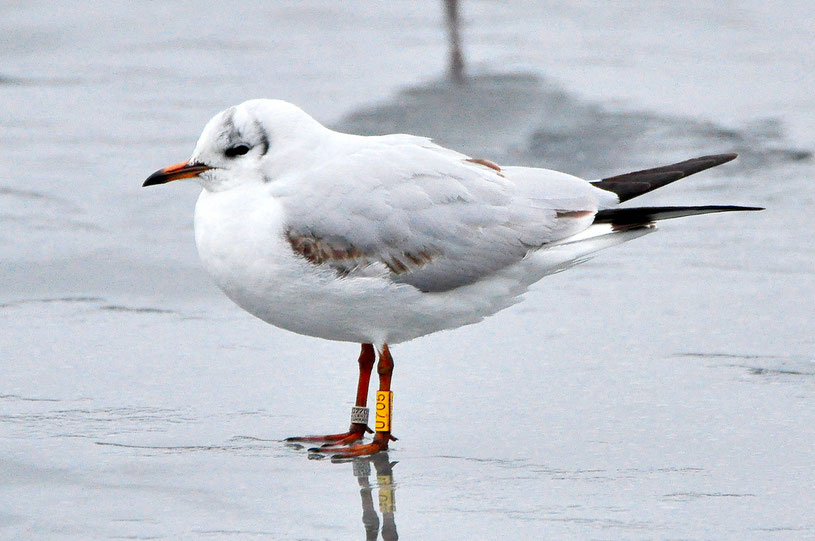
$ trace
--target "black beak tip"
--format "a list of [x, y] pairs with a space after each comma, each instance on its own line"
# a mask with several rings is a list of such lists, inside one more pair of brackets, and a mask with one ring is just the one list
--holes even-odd
[[162, 184], [167, 182], [167, 175], [161, 172], [162, 171], [157, 171], [151, 175], [146, 179], [142, 185], [142, 187], [146, 187], [154, 185]]

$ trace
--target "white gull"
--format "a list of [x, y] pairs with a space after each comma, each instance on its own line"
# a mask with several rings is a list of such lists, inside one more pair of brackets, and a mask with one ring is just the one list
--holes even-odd
[[[386, 449], [390, 439], [390, 384], [393, 362], [388, 346], [435, 332], [475, 323], [519, 301], [529, 286], [544, 276], [570, 267], [597, 251], [652, 232], [656, 220], [696, 214], [756, 208], [731, 206], [618, 208], [619, 203], [683, 177], [733, 159], [735, 154], [708, 156], [654, 169], [593, 181], [546, 169], [498, 165], [435, 145], [430, 139], [411, 135], [357, 136], [330, 130], [290, 103], [278, 100], [251, 100], [219, 113], [208, 122], [189, 160], [156, 172], [145, 181], [146, 186], [189, 177], [204, 187], [195, 208], [195, 238], [203, 265], [226, 295], [246, 311], [273, 325], [310, 336], [362, 344], [357, 400], [349, 432], [327, 436], [310, 436], [291, 440], [329, 442], [315, 451], [336, 452], [343, 457], [369, 454]], [[373, 443], [340, 447], [361, 440], [367, 429], [367, 389], [376, 349], [379, 353], [380, 399], [383, 411]]]

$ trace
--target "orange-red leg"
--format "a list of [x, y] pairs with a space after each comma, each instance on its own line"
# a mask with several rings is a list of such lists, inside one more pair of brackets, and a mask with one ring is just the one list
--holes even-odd
[[[366, 432], [372, 432], [366, 423], [356, 423], [352, 422], [348, 431], [344, 433], [325, 435], [316, 435], [286, 438], [285, 442], [300, 443], [314, 443], [327, 442], [333, 446], [351, 444], [363, 438]], [[358, 360], [359, 366], [359, 377], [355, 405], [359, 407], [366, 407], [370, 378], [375, 359], [375, 351], [372, 344], [362, 344], [360, 356]]]
[[[309, 449], [313, 452], [326, 453], [334, 453], [332, 458], [341, 459], [350, 458], [360, 456], [372, 455], [388, 449], [388, 441], [397, 439], [391, 435], [390, 430], [385, 431], [376, 431], [372, 443], [352, 445], [345, 447], [343, 443], [333, 443], [329, 445], [317, 448]], [[377, 366], [377, 370], [379, 377], [379, 391], [390, 391], [392, 374], [394, 366], [393, 360], [388, 347], [386, 343], [382, 349]]]

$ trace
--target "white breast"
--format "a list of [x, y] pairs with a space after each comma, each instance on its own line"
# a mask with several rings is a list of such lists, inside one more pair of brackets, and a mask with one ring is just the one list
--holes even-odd
[[218, 192], [202, 191], [196, 206], [195, 219], [196, 244], [204, 267], [227, 296], [248, 312], [271, 324], [298, 333], [341, 341], [385, 343], [388, 338], [386, 329], [396, 324], [390, 317], [380, 317], [388, 307], [398, 305], [404, 296], [417, 296], [418, 292], [412, 287], [397, 286], [380, 277], [338, 279], [333, 270], [319, 268], [294, 253], [284, 236], [285, 214], [279, 203], [259, 186]]

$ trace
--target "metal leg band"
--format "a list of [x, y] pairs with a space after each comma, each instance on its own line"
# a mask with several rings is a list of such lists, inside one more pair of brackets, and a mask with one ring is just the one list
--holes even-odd
[[351, 414], [351, 424], [360, 424], [367, 425], [369, 417], [369, 408], [365, 407], [353, 406]]
[[368, 478], [371, 472], [371, 464], [369, 460], [353, 460], [353, 472], [355, 477], [364, 477], [367, 482]]

